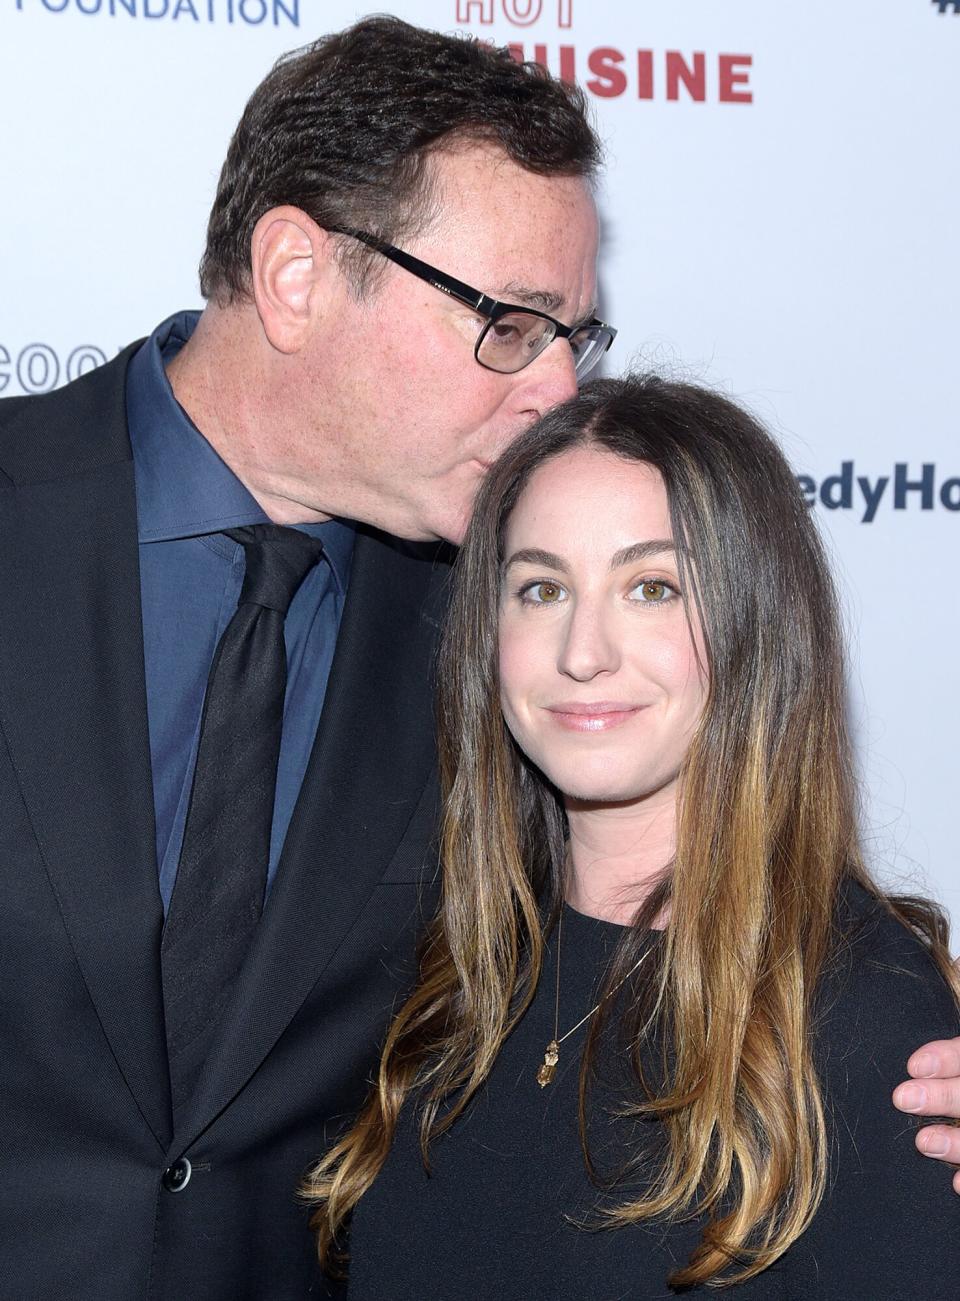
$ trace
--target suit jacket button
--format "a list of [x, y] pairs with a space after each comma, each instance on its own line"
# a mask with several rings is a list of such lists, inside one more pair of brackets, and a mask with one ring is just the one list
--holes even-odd
[[192, 1169], [190, 1161], [182, 1157], [170, 1166], [163, 1172], [162, 1179], [163, 1186], [168, 1192], [175, 1193], [183, 1191], [190, 1180]]

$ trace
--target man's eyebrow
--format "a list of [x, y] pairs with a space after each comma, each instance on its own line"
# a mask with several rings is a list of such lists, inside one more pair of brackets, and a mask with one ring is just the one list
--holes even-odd
[[615, 553], [610, 562], [609, 568], [613, 570], [629, 564], [648, 559], [653, 556], [677, 551], [673, 540], [669, 539], [657, 539], [636, 543], [622, 549]]
[[561, 309], [566, 301], [564, 295], [556, 291], [532, 288], [517, 282], [510, 282], [497, 291], [498, 301], [512, 302], [536, 308], [549, 313], [554, 314]]
[[[565, 296], [555, 291], [534, 289], [512, 281], [497, 292], [498, 301], [514, 302], [518, 304], [536, 308], [555, 316], [564, 306], [566, 301]], [[595, 318], [598, 306], [595, 302], [587, 309], [571, 324], [573, 328], [579, 328]]]
[[523, 563], [539, 565], [549, 569], [567, 572], [567, 565], [563, 558], [555, 554], [536, 548], [524, 548], [513, 553], [504, 563], [502, 567], [503, 573], [513, 565]]

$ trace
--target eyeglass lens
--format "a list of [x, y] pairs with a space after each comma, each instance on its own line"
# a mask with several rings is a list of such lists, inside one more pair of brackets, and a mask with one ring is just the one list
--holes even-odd
[[[514, 373], [532, 362], [554, 340], [555, 332], [552, 322], [534, 314], [517, 312], [505, 314], [490, 322], [484, 331], [476, 352], [477, 360], [489, 368], [502, 373]], [[586, 326], [572, 334], [568, 341], [573, 352], [576, 374], [581, 377], [590, 371], [605, 351], [609, 341], [609, 333], [602, 328]]]

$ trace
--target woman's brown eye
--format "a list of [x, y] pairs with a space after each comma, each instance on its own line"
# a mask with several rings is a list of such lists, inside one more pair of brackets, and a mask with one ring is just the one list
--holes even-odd
[[664, 580], [646, 580], [632, 589], [632, 598], [646, 604], [661, 604], [669, 602], [677, 593], [670, 583]]
[[528, 605], [537, 605], [554, 604], [562, 602], [566, 595], [566, 590], [560, 583], [547, 580], [529, 582], [519, 590], [518, 595], [521, 602]]

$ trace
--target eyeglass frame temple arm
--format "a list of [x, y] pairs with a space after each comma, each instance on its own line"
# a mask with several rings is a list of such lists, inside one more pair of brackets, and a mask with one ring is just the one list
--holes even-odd
[[473, 309], [486, 315], [499, 305], [497, 301], [454, 277], [441, 273], [416, 257], [368, 233], [350, 228], [327, 227], [329, 233], [344, 234], [365, 244], [425, 281], [433, 287], [454, 297]]

